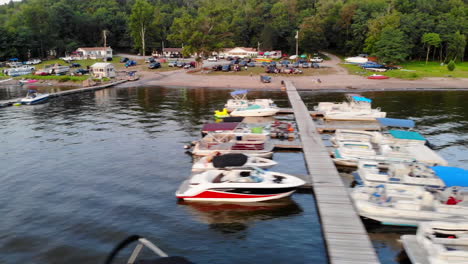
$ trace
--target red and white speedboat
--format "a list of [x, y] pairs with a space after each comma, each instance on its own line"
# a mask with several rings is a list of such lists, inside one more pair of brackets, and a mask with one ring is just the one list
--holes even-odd
[[183, 200], [192, 201], [236, 202], [256, 202], [277, 199], [289, 196], [300, 186], [306, 182], [294, 176], [282, 173], [265, 171], [257, 167], [252, 169], [226, 170], [211, 170], [194, 175], [182, 183], [176, 193], [176, 197]]

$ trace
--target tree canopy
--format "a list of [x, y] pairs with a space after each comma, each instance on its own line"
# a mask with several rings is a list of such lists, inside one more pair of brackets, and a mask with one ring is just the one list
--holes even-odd
[[[451, 60], [463, 60], [466, 55], [466, 36], [468, 32], [468, 2], [463, 0], [295, 0], [79, 0], [25, 0], [0, 5], [0, 56], [4, 59], [11, 57], [45, 57], [49, 55], [61, 56], [74, 50], [80, 46], [104, 46], [103, 31], [107, 32], [107, 44], [120, 51], [148, 52], [165, 47], [184, 47], [184, 52], [204, 54], [223, 48], [238, 46], [259, 48], [263, 50], [281, 50], [286, 53], [295, 54], [295, 33], [299, 30], [299, 53], [313, 53], [320, 49], [331, 49], [347, 55], [355, 55], [363, 52], [393, 60], [412, 59], [429, 59], [430, 50], [433, 54], [432, 58], [447, 62]], [[437, 34], [441, 40], [433, 42], [427, 39], [428, 33]], [[396, 47], [391, 41], [403, 41], [403, 47]]]

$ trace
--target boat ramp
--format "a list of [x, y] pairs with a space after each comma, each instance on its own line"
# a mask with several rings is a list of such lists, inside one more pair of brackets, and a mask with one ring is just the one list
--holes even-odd
[[324, 239], [328, 252], [329, 262], [334, 264], [343, 263], [349, 264], [376, 263], [380, 263], [363, 224], [354, 208], [346, 187], [340, 177], [336, 168], [333, 163], [314, 122], [311, 117], [311, 115], [291, 81], [284, 81], [288, 97], [294, 113], [303, 147], [304, 158], [309, 172], [309, 181], [313, 186], [317, 206], [321, 222]]

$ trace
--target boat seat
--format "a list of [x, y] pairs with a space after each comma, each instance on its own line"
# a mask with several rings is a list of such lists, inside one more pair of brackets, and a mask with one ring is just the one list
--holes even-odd
[[212, 182], [215, 183], [221, 183], [224, 181], [221, 181], [222, 179], [225, 175], [222, 173], [221, 173], [215, 177]]

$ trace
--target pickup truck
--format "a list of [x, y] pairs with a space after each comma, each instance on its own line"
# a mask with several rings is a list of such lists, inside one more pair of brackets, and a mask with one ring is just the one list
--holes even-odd
[[323, 61], [323, 59], [319, 57], [312, 57], [314, 58], [310, 59], [310, 62], [315, 63], [322, 63]]

